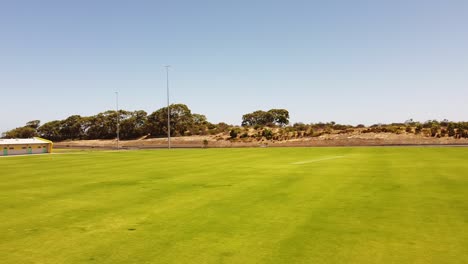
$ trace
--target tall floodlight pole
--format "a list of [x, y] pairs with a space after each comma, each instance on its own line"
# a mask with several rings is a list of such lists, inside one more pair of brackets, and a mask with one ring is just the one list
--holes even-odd
[[117, 137], [117, 150], [119, 150], [119, 134], [120, 130], [119, 126], [120, 121], [119, 106], [118, 95], [120, 94], [117, 92], [115, 92], [116, 96], [116, 104], [117, 120], [117, 127], [116, 131]]
[[168, 149], [172, 148], [171, 147], [171, 143], [170, 130], [171, 132], [170, 125], [170, 107], [169, 90], [169, 69], [170, 65], [167, 65], [165, 66], [166, 70], [166, 80], [167, 98], [167, 113], [168, 125], [167, 123], [168, 129], [168, 134], [167, 132], [168, 140]]

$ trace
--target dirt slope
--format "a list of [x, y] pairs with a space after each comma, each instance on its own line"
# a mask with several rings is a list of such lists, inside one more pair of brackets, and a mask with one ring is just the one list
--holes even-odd
[[[208, 141], [207, 147], [260, 147], [264, 146], [275, 147], [295, 147], [318, 146], [367, 146], [398, 145], [468, 145], [468, 139], [458, 139], [445, 137], [441, 138], [426, 137], [421, 135], [409, 134], [377, 133], [366, 133], [364, 134], [334, 134], [324, 135], [317, 137], [308, 137], [278, 141], [262, 139], [258, 140], [250, 138], [246, 140], [238, 139], [230, 141], [227, 135], [206, 136], [175, 137], [171, 139], [171, 143], [172, 147], [200, 148], [204, 147], [204, 140]], [[56, 142], [54, 146], [57, 148], [115, 148], [117, 144], [116, 140], [79, 140], [75, 141]], [[152, 138], [150, 139], [141, 139], [120, 141], [120, 147], [128, 149], [141, 148], [163, 148], [167, 147], [167, 138]]]

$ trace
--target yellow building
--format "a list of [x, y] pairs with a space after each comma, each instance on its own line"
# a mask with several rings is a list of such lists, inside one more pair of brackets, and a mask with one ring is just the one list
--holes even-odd
[[48, 140], [37, 137], [32, 138], [24, 139], [0, 139], [0, 156], [19, 155], [36, 154], [47, 153], [51, 153], [53, 146], [53, 142]]

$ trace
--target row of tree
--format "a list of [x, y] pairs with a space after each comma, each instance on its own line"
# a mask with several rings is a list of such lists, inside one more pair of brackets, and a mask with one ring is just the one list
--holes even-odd
[[445, 137], [464, 138], [468, 138], [468, 122], [452, 122], [445, 119], [441, 121], [435, 120], [429, 120], [423, 123], [414, 121], [411, 119], [403, 123], [381, 124], [377, 124], [373, 125], [366, 129], [361, 132], [366, 133], [397, 133], [395, 134], [408, 133], [421, 134], [425, 136], [432, 137]]
[[259, 127], [268, 126], [278, 126], [283, 127], [289, 124], [289, 112], [285, 109], [272, 109], [268, 111], [259, 110], [243, 115], [242, 120], [242, 126], [255, 126]]
[[[458, 122], [430, 120], [422, 123], [411, 119], [401, 123], [377, 124], [367, 127], [361, 124], [356, 126], [338, 124], [333, 122], [305, 124], [300, 122], [289, 125], [289, 112], [285, 109], [273, 109], [266, 111], [260, 110], [242, 115], [242, 128], [223, 123], [211, 124], [204, 115], [193, 113], [185, 104], [172, 104], [170, 109], [171, 136], [212, 135], [222, 133], [229, 134], [230, 138], [262, 137], [281, 140], [293, 137], [316, 137], [324, 134], [339, 133], [394, 133], [398, 134], [407, 133], [421, 134], [425, 136], [440, 137], [468, 138], [468, 122]], [[57, 141], [83, 139], [109, 139], [116, 138], [117, 126], [119, 123], [120, 139], [134, 139], [142, 137], [166, 137], [168, 129], [168, 110], [166, 106], [150, 114], [142, 110], [132, 111], [106, 111], [93, 116], [84, 117], [79, 115], [73, 115], [63, 120], [55, 120], [41, 125], [39, 120], [30, 121], [25, 126], [14, 129], [4, 133], [3, 137], [10, 138], [26, 138], [38, 136]], [[254, 133], [250, 132], [253, 128]]]
[[[116, 138], [117, 130], [117, 124], [119, 124], [119, 135], [121, 139], [136, 139], [144, 136], [155, 137], [163, 137], [167, 135], [168, 127], [168, 116], [167, 106], [148, 115], [145, 111], [141, 110], [135, 111], [127, 111], [123, 110], [115, 111], [106, 111], [93, 116], [84, 117], [79, 115], [73, 115], [63, 120], [59, 120], [51, 121], [41, 125], [39, 120], [30, 121], [24, 126], [9, 131], [5, 133], [4, 137], [9, 138], [27, 138], [37, 136], [43, 137], [55, 141], [71, 140], [80, 139], [109, 139]], [[224, 123], [212, 124], [208, 121], [204, 115], [192, 113], [190, 109], [184, 104], [174, 104], [170, 106], [170, 117], [171, 135], [173, 136], [214, 134], [228, 131], [229, 125]]]
[[419, 134], [426, 137], [434, 137], [441, 138], [445, 137], [462, 138], [468, 138], [468, 122], [452, 122], [445, 120], [440, 122], [435, 120], [430, 120], [423, 123], [418, 122], [406, 123], [377, 124], [367, 127], [361, 124], [356, 126], [337, 124], [335, 122], [303, 124], [305, 123], [295, 123], [291, 125], [283, 127], [253, 126], [235, 127], [230, 130], [229, 137], [232, 141], [237, 139], [244, 140], [285, 140], [312, 137], [317, 137], [329, 134], [381, 133], [410, 134]]

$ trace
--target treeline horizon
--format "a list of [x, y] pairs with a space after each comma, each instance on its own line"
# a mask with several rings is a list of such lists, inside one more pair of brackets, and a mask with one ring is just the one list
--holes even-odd
[[[306, 124], [301, 122], [290, 124], [288, 109], [271, 109], [267, 111], [259, 110], [242, 115], [242, 125], [232, 125], [222, 122], [215, 124], [208, 121], [205, 115], [194, 113], [184, 104], [171, 104], [170, 109], [170, 116], [171, 136], [214, 135], [222, 133], [228, 133], [231, 139], [252, 137], [279, 140], [294, 138], [311, 137], [334, 133], [352, 133], [358, 129], [360, 133], [393, 133], [397, 134], [406, 133], [422, 134], [431, 137], [443, 137], [468, 138], [468, 122], [453, 122], [446, 119], [441, 121], [433, 120], [421, 122], [410, 119], [400, 123], [378, 124], [367, 126], [362, 124], [354, 125], [338, 124], [332, 121]], [[53, 141], [76, 140], [113, 139], [117, 137], [117, 124], [119, 124], [119, 139], [128, 140], [146, 137], [158, 138], [167, 136], [168, 129], [167, 124], [167, 107], [163, 107], [150, 114], [142, 110], [131, 111], [123, 110], [110, 110], [91, 116], [72, 115], [62, 120], [49, 121], [41, 125], [40, 119], [27, 122], [25, 126], [16, 128], [3, 133], [1, 138], [21, 138], [42, 137]]]

